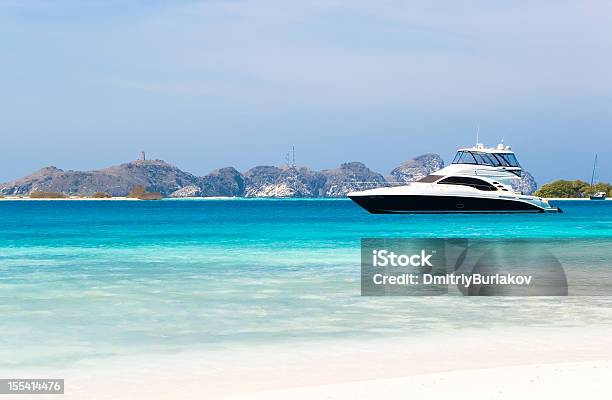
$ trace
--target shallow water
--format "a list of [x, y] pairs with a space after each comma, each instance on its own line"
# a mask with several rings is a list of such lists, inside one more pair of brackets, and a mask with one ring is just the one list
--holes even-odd
[[609, 297], [523, 298], [401, 297], [370, 298], [360, 296], [360, 238], [367, 237], [471, 237], [612, 238], [612, 202], [559, 201], [564, 214], [466, 215], [370, 215], [348, 200], [166, 200], [158, 202], [109, 201], [0, 201], [0, 312], [4, 319], [0, 329], [0, 363], [3, 367], [34, 365], [68, 365], [78, 361], [132, 354], [148, 354], [230, 347], [239, 344], [408, 336], [462, 329], [543, 326], [612, 326], [612, 302]]

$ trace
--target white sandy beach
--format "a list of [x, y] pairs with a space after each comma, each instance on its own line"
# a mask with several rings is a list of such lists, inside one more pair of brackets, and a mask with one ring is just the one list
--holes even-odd
[[175, 355], [118, 357], [104, 361], [80, 363], [69, 368], [38, 368], [23, 370], [2, 371], [3, 376], [23, 377], [42, 376], [66, 379], [66, 392], [63, 399], [253, 399], [372, 399], [406, 397], [421, 399], [451, 397], [475, 399], [525, 399], [593, 397], [607, 391], [612, 372], [612, 328], [587, 328], [479, 329], [458, 331], [454, 334], [425, 335], [416, 337], [381, 340], [354, 340], [256, 345], [227, 349], [221, 348]]
[[87, 197], [77, 197], [55, 198], [36, 198], [13, 196], [6, 196], [4, 197], [0, 197], [0, 201], [126, 201], [124, 200], [134, 201], [141, 200], [136, 198], [122, 197], [99, 198]]
[[296, 400], [325, 399], [335, 400], [340, 399], [369, 399], [392, 398], [439, 399], [447, 398], [476, 400], [505, 399], [566, 399], [593, 398], [609, 391], [609, 383], [612, 376], [612, 365], [609, 361], [599, 362], [541, 364], [522, 366], [469, 370], [412, 376], [402, 378], [373, 380], [260, 392], [250, 395], [227, 397], [226, 400], [269, 400], [292, 399]]
[[[97, 198], [91, 197], [80, 197], [74, 196], [62, 198], [36, 198], [13, 196], [0, 197], [0, 201], [127, 201], [135, 201], [142, 200], [137, 198], [123, 197]], [[241, 199], [242, 197], [213, 196], [215, 197], [193, 197], [171, 198], [163, 198], [166, 200], [222, 200]]]
[[[588, 197], [584, 198], [546, 198], [547, 200], [552, 201], [593, 201]], [[597, 202], [600, 201], [612, 201], [612, 198], [607, 198], [603, 200], [596, 200]]]

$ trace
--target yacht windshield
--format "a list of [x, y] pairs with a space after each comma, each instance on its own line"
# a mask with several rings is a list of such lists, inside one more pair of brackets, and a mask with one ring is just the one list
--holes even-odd
[[477, 164], [477, 162], [471, 152], [467, 151], [459, 151], [456, 155], [453, 161], [453, 164]]
[[501, 159], [505, 160], [508, 164], [508, 166], [516, 167], [520, 166], [514, 154], [510, 153], [499, 153], [495, 155], [497, 156]]
[[472, 164], [493, 166], [518, 167], [520, 166], [514, 154], [510, 153], [490, 153], [475, 151], [458, 151], [452, 163], [455, 164]]
[[500, 161], [495, 158], [492, 154], [480, 152], [472, 152], [472, 153], [476, 159], [479, 165], [500, 166]]

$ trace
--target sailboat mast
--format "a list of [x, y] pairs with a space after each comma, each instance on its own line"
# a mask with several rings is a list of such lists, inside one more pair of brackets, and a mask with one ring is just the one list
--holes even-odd
[[593, 187], [594, 183], [596, 170], [597, 164], [597, 154], [595, 154], [594, 164], [592, 173], [591, 182], [591, 187]]

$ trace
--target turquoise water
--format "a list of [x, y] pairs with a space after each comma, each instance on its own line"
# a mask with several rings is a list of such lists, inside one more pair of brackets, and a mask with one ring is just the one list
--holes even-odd
[[561, 202], [565, 214], [516, 215], [370, 215], [348, 200], [166, 200], [158, 202], [112, 201], [0, 201], [0, 344], [0, 367], [40, 365], [71, 365], [79, 361], [126, 355], [229, 348], [236, 345], [316, 340], [345, 340], [416, 335], [467, 328], [491, 329], [508, 326], [592, 326], [612, 325], [612, 302], [607, 298], [369, 298], [360, 296], [360, 238], [365, 237], [545, 237], [612, 238], [612, 202]]

